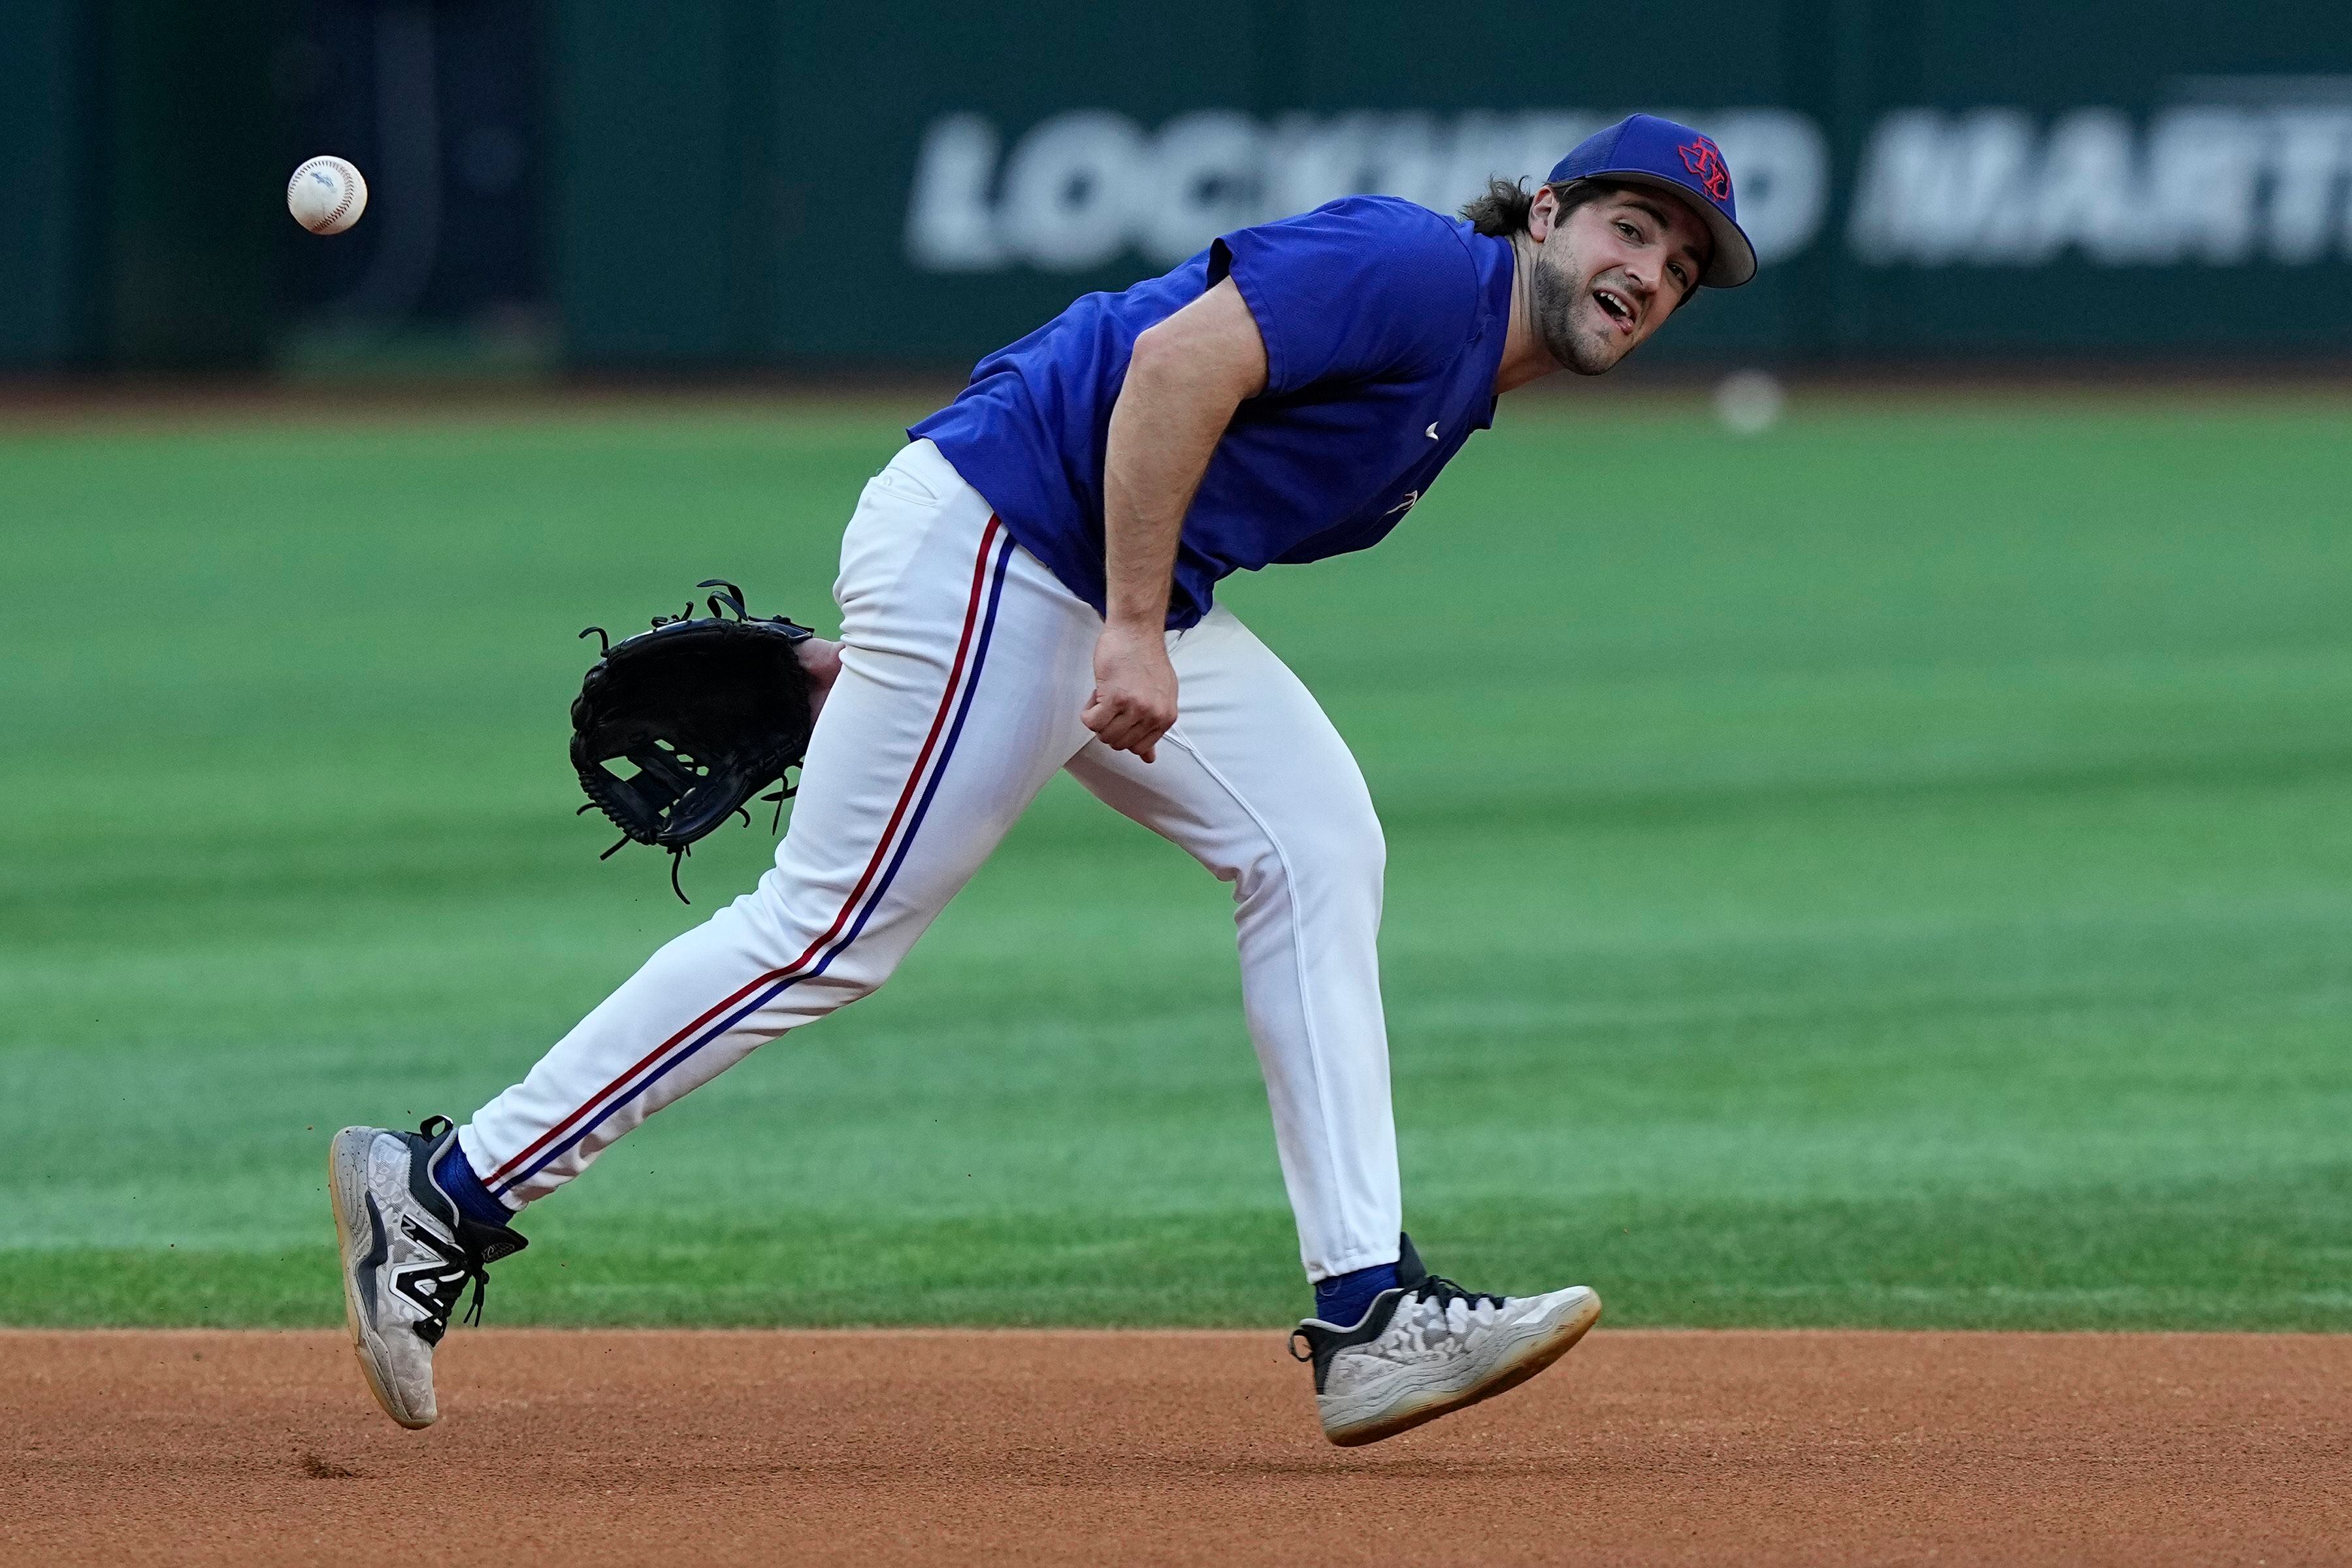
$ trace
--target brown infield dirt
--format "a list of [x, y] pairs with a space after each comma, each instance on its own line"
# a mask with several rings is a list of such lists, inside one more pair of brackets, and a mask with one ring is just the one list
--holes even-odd
[[459, 1331], [441, 1353], [441, 1425], [404, 1433], [376, 1410], [341, 1333], [107, 1332], [0, 1334], [8, 1441], [0, 1470], [0, 1559], [9, 1563], [2339, 1563], [2352, 1561], [2352, 1336], [1610, 1331], [1606, 1328], [1525, 1388], [1375, 1447], [1340, 1451], [1321, 1439], [1305, 1373], [1286, 1359], [1280, 1332], [820, 1331]]

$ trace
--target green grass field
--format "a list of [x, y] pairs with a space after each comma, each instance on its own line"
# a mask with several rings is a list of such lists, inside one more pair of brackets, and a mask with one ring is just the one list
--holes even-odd
[[[1306, 676], [1360, 751], [1391, 842], [1385, 962], [1410, 1224], [1435, 1267], [1488, 1289], [1591, 1281], [1625, 1323], [2352, 1329], [2352, 402], [2240, 397], [2207, 401], [1825, 404], [1752, 442], [1719, 437], [1696, 397], [1507, 407], [1391, 543], [1366, 555], [1234, 584], [1227, 599]], [[689, 923], [650, 851], [596, 863], [610, 832], [582, 819], [562, 750], [585, 623], [639, 624], [717, 573], [823, 626], [837, 532], [906, 409], [747, 406], [481, 418], [21, 426], [0, 435], [0, 1321], [26, 1324], [324, 1324], [341, 1318], [320, 1164], [335, 1126], [466, 1112], [507, 1083], [658, 942]], [[498, 1271], [496, 1323], [1282, 1323], [1305, 1303], [1262, 1094], [1238, 1012], [1226, 891], [1169, 847], [1058, 784], [879, 996], [771, 1048], [656, 1120], [524, 1222], [533, 1249]], [[687, 868], [702, 910], [750, 882], [772, 841], [732, 828]]]

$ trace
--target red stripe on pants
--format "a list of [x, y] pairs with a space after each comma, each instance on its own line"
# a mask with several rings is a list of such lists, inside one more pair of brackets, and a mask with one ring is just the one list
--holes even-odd
[[900, 824], [929, 765], [961, 682], [981, 607], [989, 558], [1002, 531], [1000, 521], [992, 516], [983, 532], [975, 564], [965, 616], [950, 673], [940, 706], [910, 773], [870, 860], [831, 925], [793, 963], [761, 974], [713, 1005], [667, 1038], [525, 1148], [508, 1159], [484, 1179], [488, 1184], [499, 1183], [682, 1041], [755, 991], [804, 966], [847, 925], [885, 859]]

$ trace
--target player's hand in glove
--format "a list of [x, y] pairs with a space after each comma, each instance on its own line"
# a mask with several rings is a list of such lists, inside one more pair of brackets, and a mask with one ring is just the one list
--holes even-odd
[[588, 799], [625, 834], [607, 855], [634, 840], [670, 850], [673, 885], [682, 900], [677, 864], [693, 843], [737, 814], [750, 820], [745, 802], [772, 784], [780, 824], [782, 801], [793, 793], [784, 777], [803, 757], [816, 711], [839, 670], [839, 649], [783, 616], [751, 617], [735, 585], [713, 579], [699, 585], [723, 590], [706, 600], [711, 613], [656, 618], [650, 630], [605, 646], [572, 705], [572, 761]]
[[819, 714], [841, 669], [841, 644], [812, 635], [796, 643], [795, 651], [802, 671], [807, 679], [812, 723]]
[[1178, 679], [1168, 655], [1164, 635], [1159, 628], [1133, 629], [1108, 625], [1098, 639], [1094, 656], [1095, 689], [1081, 720], [1108, 746], [1137, 754], [1146, 763], [1154, 762], [1156, 745], [1178, 718]]

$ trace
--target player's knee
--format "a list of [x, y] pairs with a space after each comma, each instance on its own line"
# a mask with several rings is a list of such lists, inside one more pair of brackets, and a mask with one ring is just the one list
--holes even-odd
[[1383, 830], [1367, 791], [1359, 790], [1328, 802], [1313, 821], [1309, 840], [1313, 851], [1336, 869], [1353, 876], [1369, 876], [1377, 883], [1385, 868], [1386, 845]]
[[1385, 840], [1378, 820], [1366, 803], [1360, 811], [1337, 810], [1290, 826], [1267, 839], [1244, 868], [1235, 891], [1244, 901], [1282, 890], [1309, 900], [1328, 898], [1379, 900], [1385, 870]]

